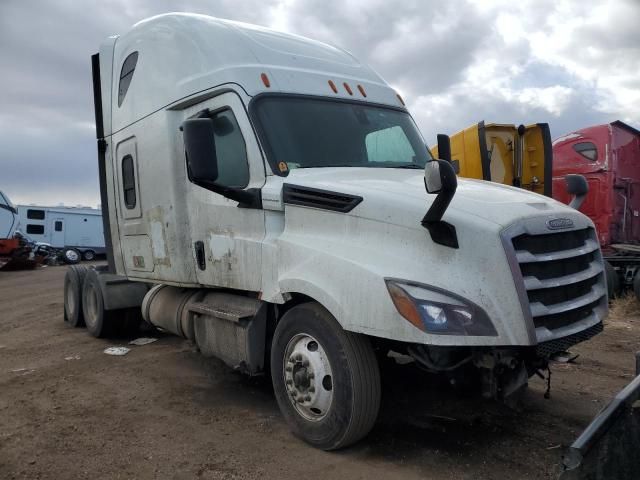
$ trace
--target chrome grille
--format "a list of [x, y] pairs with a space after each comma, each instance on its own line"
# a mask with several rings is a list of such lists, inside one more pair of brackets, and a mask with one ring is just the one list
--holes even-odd
[[535, 328], [543, 327], [552, 331], [572, 324], [590, 317], [596, 307], [606, 300], [606, 291], [603, 266], [594, 230], [589, 227], [578, 230], [539, 234], [523, 233], [512, 238], [511, 240], [524, 285], [531, 315]]

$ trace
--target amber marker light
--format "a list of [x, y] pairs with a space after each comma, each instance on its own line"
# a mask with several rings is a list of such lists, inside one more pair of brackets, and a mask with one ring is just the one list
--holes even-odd
[[415, 304], [406, 292], [401, 288], [389, 282], [385, 283], [395, 306], [399, 313], [407, 320], [419, 329], [425, 332], [425, 326]]
[[338, 93], [338, 90], [335, 84], [332, 80], [329, 80], [328, 83], [330, 87], [334, 93]]
[[366, 98], [367, 96], [367, 95], [364, 89], [361, 85], [357, 85], [357, 87], [359, 91], [362, 95], [362, 96]]
[[266, 73], [261, 73], [261, 75], [260, 76], [262, 81], [265, 86], [265, 87], [270, 88], [270, 81]]
[[348, 84], [349, 83], [344, 82], [343, 85], [345, 89], [348, 93], [349, 95], [353, 95], [353, 92], [351, 88]]

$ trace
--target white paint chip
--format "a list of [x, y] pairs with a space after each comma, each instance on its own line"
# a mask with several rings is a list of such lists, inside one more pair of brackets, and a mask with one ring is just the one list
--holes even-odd
[[116, 356], [122, 356], [127, 354], [130, 350], [129, 348], [125, 347], [109, 347], [104, 350], [105, 355], [106, 354]]

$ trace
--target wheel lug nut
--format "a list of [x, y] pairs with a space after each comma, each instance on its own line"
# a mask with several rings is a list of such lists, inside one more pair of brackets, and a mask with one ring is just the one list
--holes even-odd
[[304, 398], [305, 401], [309, 401], [311, 400], [311, 396], [310, 395], [306, 395]]
[[315, 374], [313, 372], [309, 372], [311, 373], [308, 373], [308, 377], [309, 379], [313, 379], [315, 378]]
[[315, 387], [311, 386], [311, 388], [310, 386], [308, 390], [310, 393], [314, 393], [315, 391]]
[[293, 383], [294, 382], [290, 379], [287, 379], [286, 382], [287, 385], [292, 385]]
[[303, 362], [303, 366], [305, 367], [309, 366], [309, 361], [305, 359]]
[[293, 368], [289, 365], [288, 365], [285, 367], [285, 371], [290, 372], [292, 372]]
[[301, 354], [297, 354], [296, 359], [296, 360], [301, 361], [303, 357], [302, 356]]

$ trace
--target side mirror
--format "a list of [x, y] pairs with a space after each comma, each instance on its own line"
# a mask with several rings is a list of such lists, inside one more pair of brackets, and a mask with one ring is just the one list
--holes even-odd
[[437, 134], [437, 138], [438, 154], [439, 158], [446, 161], [450, 163], [452, 162], [451, 150], [450, 137], [445, 134]]
[[567, 187], [567, 192], [574, 197], [569, 204], [569, 206], [577, 210], [579, 209], [583, 202], [588, 192], [588, 184], [584, 176], [576, 174], [570, 174], [565, 176], [565, 180]]
[[457, 178], [454, 170], [451, 164], [444, 160], [432, 160], [426, 164], [425, 169], [424, 181], [426, 190], [430, 194], [438, 194], [421, 222], [424, 227], [429, 230], [433, 241], [440, 244], [454, 248], [458, 248], [458, 243], [456, 231], [454, 226], [441, 220], [455, 194], [457, 187]]
[[193, 118], [184, 121], [182, 125], [183, 135], [189, 173], [191, 180], [197, 183], [212, 184], [218, 177], [218, 173], [214, 131], [214, 122], [209, 118]]

